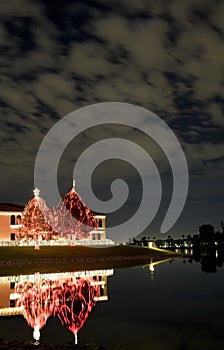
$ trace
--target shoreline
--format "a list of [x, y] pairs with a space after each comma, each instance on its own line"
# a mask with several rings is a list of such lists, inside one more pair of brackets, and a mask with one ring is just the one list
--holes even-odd
[[21, 341], [16, 339], [14, 340], [7, 340], [3, 338], [1, 339], [0, 340], [0, 349], [15, 350], [15, 348], [21, 350], [31, 349], [50, 350], [69, 350], [73, 349], [80, 350], [108, 350], [105, 346], [93, 344], [85, 344], [83, 345], [79, 344], [75, 344], [72, 342], [68, 342], [65, 344], [58, 344], [42, 343], [36, 344], [32, 341]]
[[0, 247], [0, 276], [14, 273], [18, 274], [23, 273], [31, 273], [37, 271], [41, 273], [50, 272], [88, 270], [118, 268], [135, 266], [149, 264], [152, 262], [162, 261], [168, 258], [172, 259], [183, 255], [168, 251], [158, 251], [150, 248], [123, 246], [114, 246], [116, 247], [104, 248], [68, 247], [62, 249], [61, 247], [47, 248], [42, 248], [38, 251], [22, 248]]

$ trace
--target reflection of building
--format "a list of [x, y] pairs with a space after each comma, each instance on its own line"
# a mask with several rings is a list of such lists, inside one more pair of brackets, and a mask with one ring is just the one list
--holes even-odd
[[87, 320], [92, 309], [96, 302], [108, 300], [107, 277], [113, 275], [113, 269], [109, 270], [101, 270], [72, 272], [43, 274], [38, 274], [14, 276], [8, 276], [0, 277], [0, 316], [23, 315], [27, 322], [34, 330], [34, 339], [38, 341], [40, 336], [40, 330], [46, 323], [48, 318], [53, 315], [58, 317], [63, 325], [73, 332], [77, 342], [77, 334]]
[[[0, 317], [5, 313], [6, 317], [8, 308], [11, 314], [15, 314], [16, 311], [20, 311], [14, 306], [16, 306], [17, 294], [15, 294], [15, 288], [18, 283], [26, 281], [29, 282], [33, 282], [37, 277], [36, 273], [30, 275], [6, 276], [0, 276]], [[61, 281], [67, 278], [79, 278], [92, 277], [96, 285], [99, 285], [100, 289], [100, 295], [95, 299], [98, 301], [104, 301], [108, 300], [107, 277], [112, 276], [114, 272], [113, 269], [108, 269], [104, 270], [81, 271], [71, 272], [56, 273], [42, 274], [37, 274], [41, 280], [50, 280]]]

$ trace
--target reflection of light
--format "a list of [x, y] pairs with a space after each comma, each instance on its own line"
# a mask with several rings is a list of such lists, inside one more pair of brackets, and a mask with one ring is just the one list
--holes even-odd
[[154, 270], [154, 267], [152, 263], [150, 264], [149, 265], [149, 270], [152, 272], [154, 272], [155, 268]]
[[107, 301], [108, 300], [108, 296], [106, 295], [104, 296], [100, 296], [96, 298], [93, 299], [98, 302], [99, 301]]
[[33, 338], [37, 341], [39, 341], [40, 337], [40, 332], [38, 327], [35, 327], [33, 333]]
[[10, 300], [15, 300], [19, 298], [20, 296], [20, 294], [16, 293], [11, 293], [10, 296]]
[[19, 315], [23, 315], [24, 308], [22, 307], [9, 307], [5, 308], [0, 308], [0, 316], [8, 316]]
[[172, 258], [168, 258], [158, 261], [153, 262], [153, 259], [151, 259], [151, 263], [149, 265], [148, 263], [148, 268], [151, 274], [151, 278], [153, 279], [154, 271], [155, 270], [154, 266], [165, 262], [173, 260]]
[[[98, 270], [93, 270], [79, 271], [71, 272], [53, 273], [39, 274], [39, 279], [43, 280], [47, 279], [56, 280], [56, 279], [76, 277], [76, 278], [80, 277], [91, 276], [111, 276], [115, 273], [113, 269], [100, 269]], [[9, 282], [13, 282], [32, 281], [36, 280], [37, 276], [37, 274], [32, 274], [30, 275], [9, 276], [1, 276], [0, 279], [0, 283]]]

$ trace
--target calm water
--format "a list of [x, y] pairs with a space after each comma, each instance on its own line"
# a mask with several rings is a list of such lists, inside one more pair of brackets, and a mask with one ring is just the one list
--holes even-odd
[[[154, 266], [154, 272], [150, 271], [148, 266], [115, 270], [107, 278], [107, 289], [108, 300], [96, 302], [85, 324], [78, 332], [78, 340], [80, 344], [92, 343], [103, 345], [112, 350], [126, 349], [181, 350], [195, 349], [211, 350], [224, 349], [224, 267], [217, 268], [217, 272], [210, 273], [202, 271], [200, 263], [185, 261], [181, 259], [174, 260]], [[0, 336], [10, 340], [18, 337], [23, 340], [32, 340], [32, 328], [28, 326], [27, 321], [21, 316], [0, 317]], [[54, 343], [65, 343], [74, 339], [73, 333], [64, 327], [59, 319], [51, 316], [41, 331], [41, 342]], [[4, 292], [0, 283], [0, 296]]]

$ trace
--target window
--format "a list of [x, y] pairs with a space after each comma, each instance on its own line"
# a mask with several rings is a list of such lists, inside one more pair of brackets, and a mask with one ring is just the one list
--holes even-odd
[[17, 215], [16, 220], [16, 225], [20, 225], [21, 223], [21, 215]]
[[10, 307], [15, 307], [16, 305], [16, 300], [12, 299], [11, 301], [10, 299]]
[[11, 233], [10, 237], [11, 241], [15, 241], [15, 233]]
[[98, 224], [101, 229], [102, 227], [102, 219], [99, 219], [99, 220]]
[[10, 282], [10, 289], [15, 289], [15, 282]]
[[15, 225], [15, 215], [11, 215], [10, 225]]

